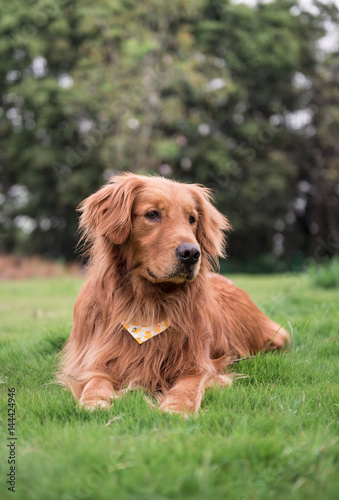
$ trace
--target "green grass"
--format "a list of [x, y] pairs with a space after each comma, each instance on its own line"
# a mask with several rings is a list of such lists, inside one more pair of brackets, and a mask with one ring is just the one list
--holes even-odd
[[[89, 413], [75, 405], [70, 394], [51, 382], [55, 369], [55, 357], [70, 332], [73, 304], [82, 281], [68, 278], [0, 283], [0, 310], [1, 342], [0, 346], [1, 412], [0, 496], [25, 500], [76, 500], [92, 499], [98, 500], [233, 499], [237, 500], [290, 499], [337, 499], [339, 488], [338, 387], [339, 373], [338, 290], [315, 289], [306, 276], [291, 275], [250, 277], [241, 275], [232, 277], [237, 285], [247, 290], [259, 306], [275, 320], [293, 328], [293, 344], [290, 352], [282, 355], [273, 353], [240, 362], [232, 370], [251, 376], [236, 381], [231, 389], [208, 390], [198, 418], [190, 417], [186, 420], [150, 409], [141, 392], [132, 392], [116, 402], [109, 412], [101, 411]], [[9, 470], [6, 451], [7, 427], [7, 387], [16, 388], [17, 481], [15, 495], [7, 491], [6, 476]]]

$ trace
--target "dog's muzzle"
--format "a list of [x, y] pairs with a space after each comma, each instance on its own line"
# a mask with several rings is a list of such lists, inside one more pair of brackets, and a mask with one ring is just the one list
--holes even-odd
[[160, 278], [153, 273], [154, 272], [147, 267], [147, 272], [150, 277], [154, 279], [166, 281], [191, 281], [195, 278], [196, 272], [196, 265], [198, 264], [201, 254], [200, 249], [195, 245], [187, 243], [183, 243], [178, 246], [175, 251], [176, 257], [178, 262], [176, 266], [174, 266], [173, 271], [169, 274]]

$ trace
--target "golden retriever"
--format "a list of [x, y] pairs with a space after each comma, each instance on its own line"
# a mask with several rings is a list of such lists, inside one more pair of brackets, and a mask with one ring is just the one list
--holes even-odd
[[159, 395], [159, 410], [184, 413], [198, 412], [206, 386], [216, 385], [231, 385], [231, 377], [225, 374], [226, 366], [237, 358], [264, 350], [283, 348], [289, 340], [288, 333], [259, 310], [245, 292], [234, 286], [230, 280], [212, 271], [220, 256], [224, 256], [224, 234], [231, 228], [228, 220], [211, 204], [211, 191], [197, 184], [185, 184], [163, 178], [125, 173], [116, 176], [98, 191], [82, 202], [80, 224], [85, 244], [89, 246], [90, 263], [88, 276], [75, 304], [73, 330], [62, 352], [59, 381], [71, 389], [75, 398], [87, 408], [106, 407], [127, 388], [141, 386]]

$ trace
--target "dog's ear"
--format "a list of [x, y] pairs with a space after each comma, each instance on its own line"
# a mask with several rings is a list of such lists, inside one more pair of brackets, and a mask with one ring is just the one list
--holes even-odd
[[213, 261], [217, 262], [218, 257], [225, 257], [225, 232], [230, 231], [232, 227], [228, 219], [215, 208], [212, 204], [213, 197], [210, 189], [204, 187], [199, 185], [192, 185], [194, 195], [197, 201], [197, 206], [199, 217], [197, 228], [197, 240], [203, 250]]
[[107, 237], [112, 243], [121, 244], [128, 238], [131, 230], [131, 220], [132, 206], [138, 191], [142, 185], [142, 181], [140, 177], [129, 173], [115, 176], [109, 183], [105, 185], [95, 193], [87, 198], [79, 205], [78, 210], [83, 213], [80, 218], [79, 227], [82, 232], [85, 240], [92, 240], [97, 236]]

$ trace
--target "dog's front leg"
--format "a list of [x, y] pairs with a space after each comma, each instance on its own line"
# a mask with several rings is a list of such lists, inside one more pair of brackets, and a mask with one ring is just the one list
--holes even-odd
[[91, 379], [85, 386], [82, 392], [79, 403], [87, 409], [102, 408], [108, 409], [111, 405], [112, 400], [115, 396], [114, 392], [113, 385], [109, 379], [103, 377], [97, 376]]
[[183, 376], [179, 378], [171, 389], [165, 394], [160, 403], [159, 408], [162, 411], [177, 413], [181, 413], [185, 415], [189, 413], [197, 413], [201, 405], [205, 390], [210, 377], [207, 374], [201, 375], [202, 374], [194, 376]]

